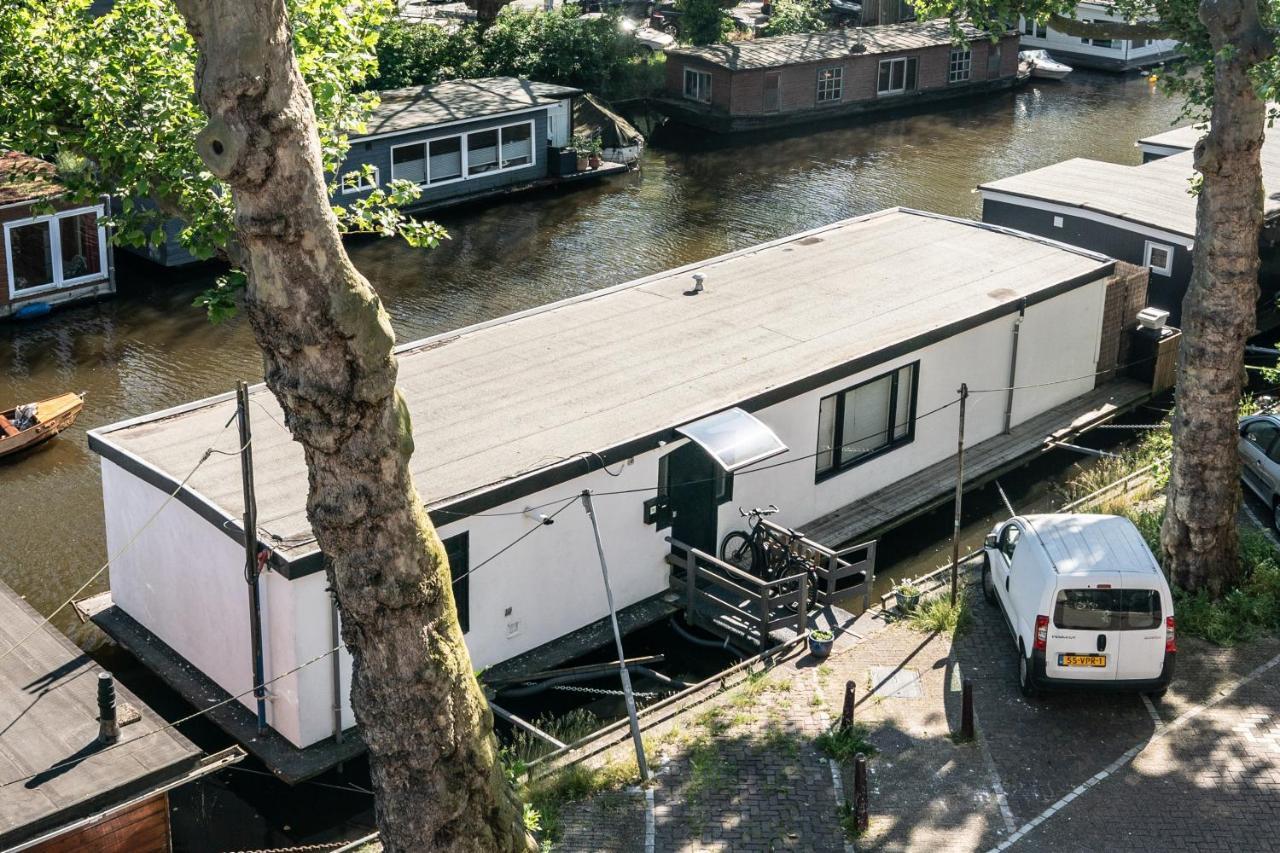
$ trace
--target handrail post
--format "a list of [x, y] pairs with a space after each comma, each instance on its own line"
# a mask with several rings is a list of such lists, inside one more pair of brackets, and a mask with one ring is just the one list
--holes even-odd
[[695, 604], [697, 571], [697, 560], [692, 548], [685, 548], [686, 559], [686, 621], [691, 628], [694, 624], [696, 608]]
[[822, 599], [820, 603], [824, 606], [830, 605], [835, 596], [837, 580], [837, 576], [840, 566], [840, 559], [833, 550], [828, 557], [828, 572], [825, 584], [825, 588], [819, 590], [819, 594]]
[[797, 624], [796, 631], [797, 635], [801, 635], [807, 630], [808, 620], [808, 584], [809, 580], [807, 571], [802, 571], [799, 575], [799, 599], [796, 610], [797, 618]]

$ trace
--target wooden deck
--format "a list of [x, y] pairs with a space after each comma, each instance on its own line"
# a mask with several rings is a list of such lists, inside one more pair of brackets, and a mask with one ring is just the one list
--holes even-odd
[[[997, 436], [965, 448], [965, 489], [970, 490], [985, 484], [1004, 473], [1028, 462], [1030, 458], [1052, 448], [1051, 442], [1064, 441], [1088, 428], [1109, 420], [1150, 398], [1152, 394], [1149, 383], [1123, 379], [1110, 382], [1082, 396], [1013, 427], [1010, 434]], [[952, 456], [900, 481], [870, 494], [825, 516], [798, 527], [810, 538], [834, 547], [860, 539], [869, 539], [951, 501], [956, 485], [956, 458]]]
[[119, 746], [106, 751], [98, 741], [97, 680], [102, 669], [55, 628], [41, 624], [41, 616], [8, 587], [0, 582], [0, 653], [6, 653], [0, 664], [0, 800], [0, 850], [62, 828], [133, 798], [151, 793], [191, 774], [201, 762], [202, 751], [174, 729], [151, 735], [166, 722], [117, 682], [117, 703], [122, 723], [132, 717], [125, 705], [137, 711], [137, 722], [121, 726]]
[[[231, 702], [210, 711], [206, 716], [257, 758], [280, 779], [289, 784], [297, 784], [362, 754], [366, 749], [355, 727], [346, 730], [341, 744], [329, 738], [305, 748], [299, 748], [271, 729], [263, 736], [258, 735], [256, 715], [239, 702]], [[228, 693], [183, 658], [179, 654], [113, 603], [107, 592], [76, 603], [77, 610], [88, 617], [108, 635], [196, 708], [206, 708], [229, 697]]]

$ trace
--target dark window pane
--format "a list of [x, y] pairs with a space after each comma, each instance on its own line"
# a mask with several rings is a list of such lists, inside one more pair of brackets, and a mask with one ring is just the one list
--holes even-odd
[[59, 219], [60, 250], [62, 262], [62, 276], [64, 280], [73, 279], [97, 274], [101, 272], [101, 255], [99, 246], [97, 216], [94, 212], [64, 217]]
[[463, 532], [442, 541], [449, 561], [451, 578], [453, 579], [452, 590], [456, 606], [460, 628], [465, 635], [469, 630], [469, 545], [469, 532]]
[[47, 221], [12, 228], [9, 235], [10, 245], [10, 257], [15, 291], [32, 289], [53, 283], [53, 270], [50, 227]]
[[1155, 589], [1065, 589], [1058, 592], [1054, 613], [1054, 623], [1056, 627], [1068, 629], [1106, 631], [1121, 630], [1154, 630], [1162, 624], [1160, 593]]

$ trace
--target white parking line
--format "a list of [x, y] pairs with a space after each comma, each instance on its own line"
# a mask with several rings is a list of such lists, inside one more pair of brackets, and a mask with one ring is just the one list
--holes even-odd
[[[849, 805], [845, 798], [841, 768], [834, 758], [826, 758], [832, 779], [832, 786], [838, 812], [842, 812]], [[830, 730], [832, 721], [824, 703], [816, 707], [816, 714], [824, 730]], [[818, 679], [816, 670], [811, 670], [811, 677], [815, 696], [821, 697], [821, 686]], [[847, 838], [844, 842], [844, 853], [855, 853], [854, 845]]]
[[1140, 697], [1153, 721], [1157, 730], [1164, 724], [1154, 704], [1146, 693], [1141, 693]]
[[1241, 678], [1221, 688], [1211, 700], [1190, 708], [1167, 725], [1161, 726], [1148, 738], [1133, 746], [1106, 768], [1081, 784], [1030, 821], [1021, 826], [1008, 838], [987, 853], [994, 853], [1007, 849], [1099, 782], [1104, 780], [1126, 765], [1153, 741], [1167, 736], [1222, 700], [1280, 663], [1279, 654]]
[[655, 813], [655, 799], [654, 788], [645, 788], [645, 849], [646, 853], [654, 853], [655, 849], [656, 828]]
[[[979, 722], [976, 709], [974, 709], [974, 726], [976, 739], [990, 782], [1006, 832], [1013, 834], [1017, 827], [1014, 817], [1008, 804], [1008, 798], [993, 758], [983, 735], [983, 730]], [[952, 681], [952, 691], [962, 691], [963, 680], [961, 673], [961, 666], [957, 660], [953, 670]]]

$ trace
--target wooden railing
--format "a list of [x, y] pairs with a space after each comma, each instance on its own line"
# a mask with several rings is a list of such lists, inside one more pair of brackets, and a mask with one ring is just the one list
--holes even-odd
[[771, 632], [787, 628], [800, 635], [808, 628], [808, 579], [805, 572], [769, 582], [676, 540], [669, 539], [674, 549], [684, 553], [670, 555], [669, 562], [684, 575], [672, 574], [675, 585], [683, 584], [687, 622], [711, 628], [719, 633], [735, 633], [742, 639], [763, 648], [769, 646]]
[[861, 595], [863, 611], [870, 607], [870, 598], [874, 582], [876, 550], [877, 544], [875, 540], [854, 545], [837, 551], [816, 542], [766, 519], [762, 519], [762, 523], [783, 543], [792, 542], [793, 553], [800, 558], [815, 565], [818, 578], [817, 602], [820, 607], [834, 604], [837, 598], [843, 599]]

